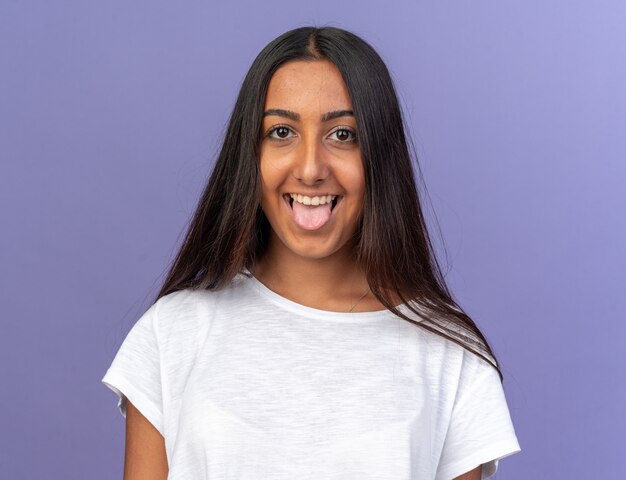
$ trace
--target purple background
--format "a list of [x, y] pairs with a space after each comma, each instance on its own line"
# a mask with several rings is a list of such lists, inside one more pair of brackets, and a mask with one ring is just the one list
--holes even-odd
[[[1, 212], [0, 265], [2, 305], [0, 343], [0, 470], [4, 479], [106, 479], [123, 477], [124, 424], [113, 393], [99, 382], [129, 329], [147, 306], [175, 252], [210, 168], [243, 76], [261, 47], [283, 31], [310, 23], [340, 26], [365, 37], [385, 59], [396, 81], [425, 177], [432, 205], [424, 205], [452, 291], [488, 337], [503, 365], [506, 395], [523, 452], [501, 461], [499, 479], [563, 479], [626, 478], [624, 433], [626, 429], [625, 224], [626, 198], [626, 5], [621, 1], [543, 1], [321, 2], [5, 1], [0, 2], [0, 206]], [[447, 249], [443, 248], [433, 210]]]

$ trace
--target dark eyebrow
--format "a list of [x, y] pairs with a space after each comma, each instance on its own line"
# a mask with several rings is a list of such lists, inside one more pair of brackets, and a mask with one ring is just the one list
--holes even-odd
[[337, 118], [345, 116], [354, 116], [353, 111], [349, 110], [336, 110], [338, 111], [333, 111], [325, 113], [322, 117], [322, 121], [324, 122]]
[[[300, 114], [288, 110], [280, 109], [269, 109], [263, 113], [263, 117], [273, 115], [284, 117], [296, 121], [300, 121]], [[324, 122], [337, 118], [344, 116], [354, 116], [353, 111], [349, 110], [336, 110], [338, 111], [333, 111], [323, 114], [321, 120]]]

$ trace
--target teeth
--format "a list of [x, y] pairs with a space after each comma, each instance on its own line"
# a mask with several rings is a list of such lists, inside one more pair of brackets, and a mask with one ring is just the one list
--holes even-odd
[[291, 193], [290, 196], [293, 200], [306, 205], [315, 205], [313, 206], [322, 205], [328, 203], [334, 200], [338, 196], [334, 195], [317, 196], [311, 197], [303, 195]]

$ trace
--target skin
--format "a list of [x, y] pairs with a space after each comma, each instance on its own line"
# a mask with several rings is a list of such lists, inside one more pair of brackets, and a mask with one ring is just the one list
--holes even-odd
[[124, 480], [166, 480], [168, 473], [168, 467], [166, 455], [164, 438], [159, 432], [141, 413], [131, 402], [127, 399], [126, 414], [126, 443], [125, 447]]
[[[322, 117], [329, 112], [352, 111], [352, 105], [347, 88], [337, 67], [328, 60], [313, 61], [290, 61], [276, 71], [269, 83], [265, 104], [259, 160], [262, 182], [262, 208], [272, 228], [268, 250], [255, 267], [254, 276], [271, 289], [283, 296], [303, 305], [329, 311], [348, 311], [355, 304], [354, 312], [384, 310], [383, 306], [368, 292], [366, 297], [355, 303], [368, 288], [365, 275], [354, 260], [354, 235], [359, 220], [362, 216], [365, 187], [365, 179], [354, 115], [345, 114], [326, 121]], [[283, 198], [286, 193], [341, 195], [341, 199], [332, 213], [330, 222], [319, 230], [307, 231], [296, 225]], [[275, 110], [289, 111], [298, 115], [299, 119], [289, 118]]]
[[[368, 287], [365, 275], [355, 262], [353, 236], [362, 213], [365, 188], [364, 173], [358, 141], [347, 141], [358, 136], [355, 119], [350, 115], [342, 115], [327, 121], [321, 119], [325, 113], [337, 111], [353, 111], [347, 88], [336, 66], [327, 60], [309, 62], [291, 61], [277, 70], [270, 81], [264, 110], [269, 113], [263, 120], [263, 138], [260, 148], [260, 167], [262, 179], [262, 208], [272, 228], [268, 250], [252, 272], [257, 279], [279, 294], [303, 305], [329, 311], [348, 311], [354, 304], [354, 312], [386, 309], [370, 292], [359, 300]], [[164, 440], [156, 428], [127, 400], [124, 480], [166, 480], [168, 471]], [[284, 193], [316, 194], [335, 194], [343, 196], [326, 227], [313, 231], [307, 231], [295, 226], [283, 197]], [[481, 471], [479, 467], [460, 476], [456, 480], [480, 480]], [[297, 113], [299, 119], [287, 118], [275, 109]]]

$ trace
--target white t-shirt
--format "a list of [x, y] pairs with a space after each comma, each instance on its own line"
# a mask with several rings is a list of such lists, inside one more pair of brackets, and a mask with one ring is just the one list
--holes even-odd
[[[253, 277], [239, 274], [229, 288], [217, 291], [187, 289], [166, 295], [152, 305], [131, 329], [101, 382], [118, 394], [118, 407], [124, 418], [127, 397], [164, 437], [169, 471], [168, 480], [307, 480], [450, 480], [482, 464], [484, 479], [494, 474], [500, 459], [520, 451], [498, 372], [485, 361], [452, 342], [386, 312], [334, 313], [304, 306], [278, 295]], [[402, 312], [420, 320], [405, 307]]]

